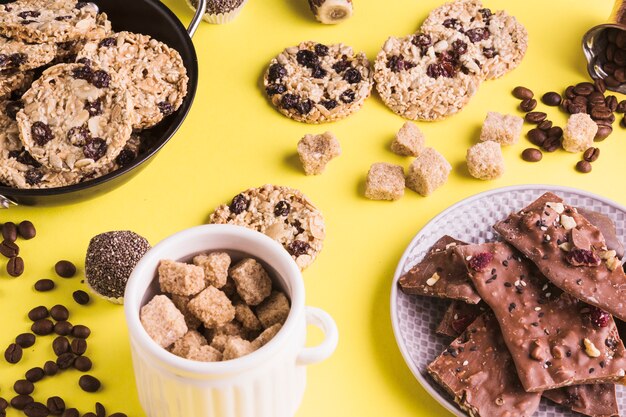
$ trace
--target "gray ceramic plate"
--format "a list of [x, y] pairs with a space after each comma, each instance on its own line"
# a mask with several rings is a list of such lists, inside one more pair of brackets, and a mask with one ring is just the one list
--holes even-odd
[[[433, 298], [407, 295], [398, 290], [397, 282], [400, 276], [421, 260], [427, 251], [442, 235], [447, 234], [464, 241], [478, 243], [496, 240], [498, 235], [492, 229], [493, 224], [529, 204], [545, 192], [550, 191], [556, 193], [571, 205], [594, 210], [608, 215], [616, 223], [617, 235], [626, 242], [626, 208], [605, 198], [584, 191], [564, 187], [544, 185], [527, 185], [502, 188], [482, 193], [464, 200], [445, 210], [428, 223], [414, 238], [405, 251], [397, 267], [392, 284], [391, 299], [391, 317], [396, 340], [405, 361], [419, 383], [443, 406], [455, 415], [461, 417], [467, 416], [455, 404], [448, 394], [427, 375], [426, 367], [433, 360], [447, 347], [449, 339], [435, 334], [435, 329], [442, 317], [447, 305], [446, 301]], [[581, 415], [564, 409], [542, 398], [541, 406], [534, 416], [541, 417], [573, 417]], [[626, 387], [617, 386], [617, 397], [621, 414], [626, 413]]]

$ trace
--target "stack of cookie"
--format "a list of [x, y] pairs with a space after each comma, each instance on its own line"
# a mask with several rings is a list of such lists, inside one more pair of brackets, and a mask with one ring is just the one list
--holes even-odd
[[106, 174], [126, 165], [138, 156], [141, 144], [139, 131], [152, 127], [179, 108], [187, 92], [188, 77], [180, 53], [148, 36], [126, 32], [113, 33], [106, 15], [99, 12], [94, 4], [69, 0], [20, 0], [0, 7], [0, 183], [17, 188], [47, 188], [67, 186]]

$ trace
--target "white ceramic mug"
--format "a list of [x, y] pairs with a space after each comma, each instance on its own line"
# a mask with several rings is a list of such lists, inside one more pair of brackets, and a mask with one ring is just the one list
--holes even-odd
[[[185, 230], [165, 239], [149, 251], [135, 267], [126, 288], [124, 306], [130, 338], [132, 357], [140, 402], [148, 417], [290, 417], [294, 415], [302, 400], [306, 382], [306, 365], [324, 360], [334, 352], [338, 341], [338, 331], [332, 318], [322, 310], [304, 306], [305, 297], [303, 280], [297, 265], [281, 245], [261, 233], [237, 226], [227, 225], [205, 225]], [[290, 313], [282, 328], [273, 339], [260, 349], [240, 358], [223, 362], [203, 363], [178, 357], [165, 350], [152, 340], [142, 326], [139, 317], [140, 308], [159, 292], [156, 272], [160, 259], [188, 259], [196, 253], [223, 250], [236, 254], [254, 257], [264, 265], [277, 284], [281, 286], [291, 301]], [[318, 326], [325, 334], [324, 342], [315, 347], [305, 347], [307, 324]]]

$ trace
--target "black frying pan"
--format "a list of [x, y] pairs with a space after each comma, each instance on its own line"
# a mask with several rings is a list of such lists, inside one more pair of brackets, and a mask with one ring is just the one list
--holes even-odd
[[[156, 126], [142, 133], [146, 145], [135, 160], [127, 166], [101, 177], [70, 186], [47, 189], [17, 189], [0, 185], [0, 208], [6, 208], [13, 204], [32, 205], [56, 205], [90, 198], [107, 192], [126, 182], [139, 173], [174, 134], [182, 124], [190, 109], [196, 92], [198, 79], [198, 65], [196, 52], [191, 39], [200, 22], [206, 6], [206, 0], [200, 0], [198, 10], [187, 30], [174, 14], [158, 0], [93, 0], [102, 12], [106, 13], [115, 31], [129, 31], [149, 35], [175, 49], [180, 53], [189, 77], [188, 93], [179, 109]], [[0, 0], [0, 3], [9, 3], [9, 0]]]

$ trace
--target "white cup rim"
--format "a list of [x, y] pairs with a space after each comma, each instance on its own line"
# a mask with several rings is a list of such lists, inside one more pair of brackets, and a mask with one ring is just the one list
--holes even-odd
[[[131, 342], [137, 345], [142, 353], [146, 353], [163, 365], [188, 374], [203, 375], [217, 375], [235, 373], [257, 366], [273, 357], [298, 326], [298, 319], [302, 316], [304, 309], [304, 285], [300, 269], [286, 250], [278, 243], [262, 233], [239, 226], [229, 225], [202, 225], [183, 230], [164, 239], [147, 252], [133, 270], [126, 287], [124, 299], [124, 309]], [[251, 251], [250, 255], [278, 269], [287, 270], [286, 276], [280, 277], [291, 285], [290, 299], [291, 307], [289, 314], [280, 331], [265, 345], [252, 353], [236, 359], [220, 362], [200, 362], [178, 357], [156, 343], [147, 333], [140, 321], [139, 314], [143, 298], [154, 277], [159, 261], [167, 258], [168, 250], [181, 244], [188, 239], [206, 237], [216, 238], [220, 236], [236, 237], [254, 247], [264, 247], [271, 259], [260, 257]], [[200, 252], [208, 248], [196, 247], [186, 255]], [[225, 247], [221, 249], [227, 250], [235, 248]]]

